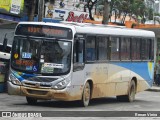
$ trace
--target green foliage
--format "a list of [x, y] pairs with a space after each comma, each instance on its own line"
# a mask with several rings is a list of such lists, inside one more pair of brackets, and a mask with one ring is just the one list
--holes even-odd
[[81, 7], [80, 6], [79, 2], [78, 5], [77, 3], [75, 7], [77, 8]]
[[154, 16], [160, 16], [160, 13], [154, 13]]
[[148, 14], [147, 15], [149, 20], [153, 20], [153, 9], [149, 8], [148, 9], [148, 13], [147, 11]]
[[[153, 15], [153, 10], [152, 12], [149, 8], [148, 9], [144, 2], [144, 0], [111, 0], [110, 7], [110, 13], [111, 15], [113, 11], [114, 12], [116, 13], [115, 16], [116, 17], [118, 17], [123, 16], [122, 23], [124, 23], [125, 19], [125, 18], [127, 15], [131, 17], [134, 16], [136, 20], [137, 19], [138, 21], [138, 18], [141, 18], [141, 21], [142, 23], [145, 22], [146, 17], [149, 18], [151, 18], [152, 13]], [[104, 2], [106, 2], [106, 0], [98, 0], [96, 4], [96, 9], [100, 11], [103, 11], [104, 7]]]

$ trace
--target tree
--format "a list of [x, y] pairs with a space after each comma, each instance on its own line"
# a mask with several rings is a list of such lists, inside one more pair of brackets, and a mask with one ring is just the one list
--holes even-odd
[[37, 0], [26, 0], [26, 6], [28, 10], [27, 15], [28, 13], [28, 19], [29, 21], [33, 21], [34, 19], [35, 12], [36, 4]]
[[108, 24], [110, 11], [109, 10], [109, 4], [108, 0], [107, 1], [105, 0], [101, 0], [97, 1], [97, 2], [95, 6], [97, 9], [98, 11], [99, 9], [99, 12], [103, 11], [103, 17], [102, 24]]
[[153, 20], [153, 9], [152, 8], [148, 8], [146, 13], [146, 17], [147, 16], [149, 20]]
[[111, 11], [115, 11], [116, 10], [115, 18], [116, 18], [118, 13], [119, 19], [122, 15], [123, 16], [121, 20], [121, 23], [124, 24], [125, 22], [126, 16], [130, 16], [130, 21], [133, 16], [134, 16], [136, 20], [139, 18], [141, 18], [141, 22], [143, 22], [144, 24], [145, 20], [145, 19], [148, 9], [145, 4], [143, 0], [120, 0], [122, 1], [116, 0], [112, 0], [111, 5], [112, 3], [111, 10]]
[[103, 17], [102, 24], [108, 24], [109, 16], [109, 2], [104, 0], [104, 6], [103, 13]]
[[[51, 3], [49, 4], [54, 4], [55, 2], [55, 0], [25, 0], [26, 5], [24, 6], [26, 6], [28, 11], [27, 12], [29, 21], [33, 21], [34, 19], [35, 13], [38, 14], [38, 21], [42, 21], [42, 19], [44, 16], [44, 1], [47, 2], [47, 1]], [[36, 13], [37, 12], [39, 13]]]
[[[120, 19], [120, 14], [119, 16], [120, 12], [121, 7], [118, 6], [121, 6], [121, 1], [117, 0], [112, 0], [110, 4], [110, 13], [111, 15], [110, 16], [114, 15], [111, 13], [114, 12], [115, 22], [116, 24], [116, 19], [119, 17]], [[110, 20], [111, 22], [111, 17]]]
[[89, 16], [91, 20], [95, 20], [94, 19], [92, 15], [92, 10], [94, 6], [97, 2], [97, 0], [88, 0], [86, 6], [87, 7], [89, 12]]

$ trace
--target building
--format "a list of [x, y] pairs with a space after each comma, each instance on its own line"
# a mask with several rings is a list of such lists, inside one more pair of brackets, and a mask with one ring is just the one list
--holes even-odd
[[144, 1], [148, 7], [153, 9], [154, 12], [156, 12], [160, 13], [160, 6], [159, 8], [160, 4], [159, 0], [144, 0]]
[[153, 14], [152, 17], [153, 15], [153, 20], [151, 21], [147, 21], [147, 24], [157, 24], [155, 23], [159, 24], [159, 23], [155, 21], [157, 20], [155, 19], [160, 20], [160, 15], [159, 17], [160, 13], [160, 1], [158, 0], [144, 0], [147, 7], [152, 9], [153, 10]]
[[[46, 18], [62, 20], [63, 21], [82, 22], [86, 19], [89, 19], [89, 14], [86, 8], [85, 9], [85, 4], [86, 4], [85, 0], [84, 1], [76, 0], [55, 0], [54, 5], [53, 3], [49, 1], [45, 3], [45, 15], [44, 17]], [[87, 12], [84, 12], [85, 11]]]
[[[9, 40], [9, 44], [12, 44], [12, 38], [14, 38], [10, 36], [14, 36], [13, 35], [12, 31], [14, 31], [14, 29], [18, 22], [24, 20], [25, 18], [25, 14], [24, 9], [25, 11], [24, 4], [24, 0], [1, 0], [0, 3], [0, 41], [2, 44], [5, 35], [7, 36]], [[8, 33], [7, 35], [5, 34]]]

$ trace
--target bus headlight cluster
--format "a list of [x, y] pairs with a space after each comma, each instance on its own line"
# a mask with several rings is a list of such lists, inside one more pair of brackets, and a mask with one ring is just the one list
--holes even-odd
[[65, 80], [67, 79], [61, 81], [55, 85], [52, 86], [53, 89], [58, 89], [58, 90], [66, 88], [66, 87], [70, 82], [70, 80]]
[[9, 76], [9, 80], [14, 84], [17, 85], [21, 85], [21, 82], [11, 73]]

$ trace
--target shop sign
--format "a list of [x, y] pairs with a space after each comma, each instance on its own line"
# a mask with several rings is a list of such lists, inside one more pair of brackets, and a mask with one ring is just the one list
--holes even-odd
[[20, 16], [23, 11], [24, 5], [24, 0], [0, 0], [0, 13], [17, 16]]
[[89, 13], [85, 12], [75, 11], [71, 10], [61, 9], [56, 8], [51, 10], [46, 7], [45, 17], [47, 18], [58, 19], [64, 21], [74, 22], [78, 22], [82, 23], [85, 19], [89, 19]]

